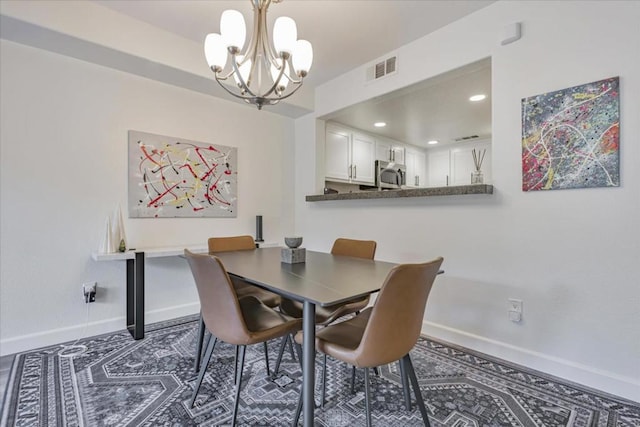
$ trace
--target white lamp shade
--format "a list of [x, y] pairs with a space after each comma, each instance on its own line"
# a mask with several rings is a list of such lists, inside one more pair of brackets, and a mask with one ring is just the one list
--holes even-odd
[[[285, 66], [285, 70], [282, 76], [282, 77], [278, 83], [278, 87], [285, 88], [286, 88], [289, 82], [289, 79], [287, 75], [288, 71], [286, 67], [287, 67], [287, 62], [283, 65]], [[271, 74], [274, 84], [278, 78], [280, 74], [280, 69], [278, 69], [273, 63], [271, 66]]]
[[221, 14], [220, 29], [223, 40], [227, 47], [236, 47], [239, 51], [243, 48], [246, 36], [246, 28], [243, 15], [239, 11], [233, 10], [226, 10]]
[[274, 45], [276, 52], [280, 53], [283, 52], [292, 53], [295, 47], [297, 36], [297, 28], [294, 20], [291, 18], [282, 16], [276, 19], [274, 26], [273, 35]]
[[216, 33], [211, 33], [206, 36], [204, 45], [205, 55], [209, 67], [220, 67], [221, 69], [225, 67], [227, 58], [227, 50], [221, 35]]
[[306, 73], [309, 71], [312, 64], [313, 58], [313, 51], [312, 46], [310, 42], [306, 40], [297, 40], [294, 51], [292, 56], [292, 60], [294, 68], [298, 73], [302, 71]]

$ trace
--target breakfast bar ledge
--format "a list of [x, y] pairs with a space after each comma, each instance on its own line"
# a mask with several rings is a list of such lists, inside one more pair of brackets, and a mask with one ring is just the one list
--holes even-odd
[[493, 194], [493, 185], [485, 184], [473, 184], [475, 185], [453, 186], [404, 189], [397, 190], [367, 191], [363, 191], [348, 193], [339, 193], [315, 195], [307, 195], [305, 200], [308, 202], [331, 201], [347, 200], [368, 199], [399, 198], [423, 197], [444, 196], [470, 195], [487, 194]]

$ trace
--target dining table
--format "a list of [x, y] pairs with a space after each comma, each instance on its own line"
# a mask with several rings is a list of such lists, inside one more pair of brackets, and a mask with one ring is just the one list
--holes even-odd
[[264, 289], [303, 303], [303, 322], [302, 365], [303, 425], [306, 427], [314, 425], [315, 335], [315, 316], [316, 306], [326, 307], [356, 299], [379, 291], [389, 272], [397, 264], [381, 261], [364, 259], [306, 250], [305, 262], [290, 264], [281, 261], [281, 252], [283, 248], [274, 247], [245, 251], [220, 252], [213, 254], [221, 260], [229, 275], [237, 277]]

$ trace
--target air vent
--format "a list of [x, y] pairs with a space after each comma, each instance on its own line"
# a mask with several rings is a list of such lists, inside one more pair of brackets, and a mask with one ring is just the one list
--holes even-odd
[[456, 142], [460, 142], [467, 141], [479, 138], [479, 136], [477, 135], [469, 135], [471, 136], [467, 136], [456, 138], [453, 140]]
[[392, 56], [371, 66], [366, 69], [366, 81], [368, 82], [382, 78], [396, 72], [397, 70], [397, 56]]

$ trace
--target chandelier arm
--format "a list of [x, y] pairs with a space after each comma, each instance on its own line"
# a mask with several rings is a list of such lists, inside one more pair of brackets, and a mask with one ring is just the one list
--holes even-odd
[[284, 74], [285, 66], [283, 61], [281, 69], [279, 72], [278, 76], [275, 80], [274, 78], [274, 83], [269, 90], [262, 95], [262, 97], [267, 97], [273, 93], [277, 88]]
[[[273, 101], [277, 101], [275, 103], [279, 102], [279, 101], [287, 98], [294, 94], [294, 93], [298, 91], [302, 85], [301, 83], [293, 83], [296, 85], [294, 89], [286, 95], [282, 96], [275, 100]], [[273, 105], [272, 103], [271, 105]]]
[[[237, 55], [233, 54], [232, 57], [232, 66], [233, 72], [237, 77], [241, 90], [248, 92], [251, 96], [255, 97], [256, 95], [251, 90], [248, 85], [250, 82], [249, 80], [251, 76], [251, 71], [247, 80], [246, 84], [240, 72], [238, 65], [235, 59]], [[252, 70], [254, 65], [252, 64]]]
[[257, 98], [255, 95], [251, 94], [251, 96], [246, 96], [237, 94], [233, 92], [222, 83], [221, 79], [219, 79], [216, 75], [216, 80], [221, 87], [227, 92], [231, 95], [237, 98], [242, 99], [246, 101]]
[[289, 55], [287, 59], [287, 64], [288, 62], [290, 73], [286, 76], [288, 77], [290, 82], [296, 84], [301, 84], [303, 80], [303, 78], [302, 77], [296, 78], [292, 76], [297, 76], [297, 74], [292, 61], [292, 55]]

